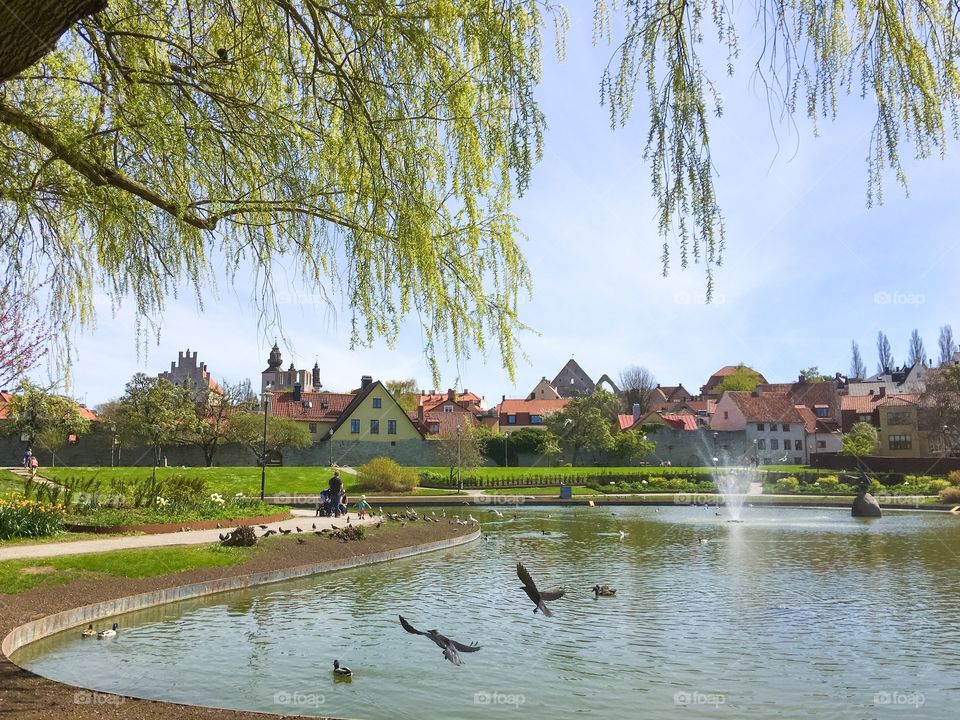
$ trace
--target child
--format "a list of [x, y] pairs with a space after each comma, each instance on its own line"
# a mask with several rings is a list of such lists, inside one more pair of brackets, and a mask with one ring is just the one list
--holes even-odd
[[359, 519], [364, 519], [367, 510], [371, 507], [367, 501], [365, 495], [362, 495], [357, 505]]
[[38, 461], [36, 456], [31, 456], [29, 461], [30, 469], [30, 475], [32, 479], [35, 475], [38, 467]]

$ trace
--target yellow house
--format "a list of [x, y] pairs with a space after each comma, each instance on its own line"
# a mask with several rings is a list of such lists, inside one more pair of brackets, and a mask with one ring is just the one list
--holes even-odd
[[327, 431], [324, 439], [351, 442], [368, 442], [393, 443], [403, 440], [423, 439], [423, 435], [410, 418], [380, 381], [374, 381], [368, 376], [363, 376], [361, 383], [361, 387], [352, 400], [343, 410], [336, 421]]
[[919, 405], [914, 396], [892, 396], [878, 407], [879, 423], [879, 440], [878, 455], [900, 457], [924, 457], [932, 454], [927, 433], [920, 430], [919, 423]]

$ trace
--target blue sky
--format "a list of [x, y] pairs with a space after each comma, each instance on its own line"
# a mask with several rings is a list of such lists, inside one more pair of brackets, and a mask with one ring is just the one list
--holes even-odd
[[[591, 46], [591, 14], [577, 15], [575, 7], [562, 64], [548, 51], [539, 98], [549, 123], [544, 157], [516, 211], [528, 240], [522, 245], [532, 272], [534, 296], [521, 304], [521, 319], [540, 332], [520, 337], [524, 354], [511, 383], [496, 354], [443, 363], [440, 387], [466, 387], [492, 402], [529, 392], [542, 375], [552, 378], [571, 355], [595, 379], [606, 373], [616, 380], [631, 365], [646, 366], [660, 383], [697, 388], [719, 367], [744, 361], [773, 381], [793, 380], [800, 369], [813, 365], [828, 373], [849, 370], [851, 340], [857, 340], [870, 373], [876, 365], [875, 339], [879, 329], [889, 336], [897, 363], [905, 362], [911, 330], [919, 329], [929, 355], [935, 356], [939, 326], [950, 323], [960, 335], [956, 229], [960, 226], [955, 143], [946, 158], [912, 162], [912, 148], [903, 148], [911, 198], [887, 176], [885, 205], [866, 209], [867, 155], [873, 113], [871, 101], [843, 97], [837, 122], [822, 120], [818, 139], [806, 118], [797, 118], [796, 127], [770, 119], [765, 96], [750, 74], [757, 50], [749, 35], [749, 17], [741, 23], [742, 59], [733, 78], [718, 77], [726, 114], [712, 125], [712, 143], [719, 199], [726, 218], [727, 244], [722, 267], [715, 270], [716, 302], [704, 304], [704, 270], [696, 265], [661, 278], [661, 245], [643, 150], [647, 129], [644, 97], [639, 94], [631, 123], [612, 132], [606, 110], [599, 105], [598, 82], [612, 49]], [[158, 343], [137, 352], [134, 313], [126, 305], [113, 314], [108, 302], [99, 303], [99, 328], [78, 338], [72, 392], [90, 406], [118, 396], [132, 373], [166, 370], [181, 350], [195, 350], [217, 378], [235, 381], [250, 377], [256, 387], [277, 330], [259, 327], [249, 287], [230, 288], [221, 282], [218, 298], [208, 298], [201, 313], [189, 292], [170, 302]], [[282, 306], [287, 343], [281, 342], [285, 363], [303, 367], [318, 361], [326, 389], [356, 388], [363, 373], [383, 380], [414, 377], [423, 389], [434, 387], [421, 352], [422, 336], [416, 323], [406, 323], [396, 349], [348, 350], [349, 312], [341, 306], [333, 317], [321, 306], [295, 302]]]

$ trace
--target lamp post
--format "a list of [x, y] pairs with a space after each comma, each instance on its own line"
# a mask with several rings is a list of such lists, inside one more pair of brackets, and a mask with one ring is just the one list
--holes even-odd
[[457, 468], [458, 488], [458, 492], [463, 493], [463, 487], [461, 471], [461, 444], [462, 430], [459, 423], [456, 428], [457, 442]]
[[718, 467], [719, 459], [717, 453], [717, 445], [719, 433], [717, 432], [713, 432], [713, 447], [714, 445], [713, 463], [714, 467]]
[[268, 383], [265, 390], [261, 394], [261, 402], [263, 406], [264, 414], [264, 419], [261, 458], [261, 489], [260, 498], [263, 502], [265, 495], [265, 480], [266, 454], [268, 419], [268, 415], [269, 401], [273, 394], [269, 389], [273, 383]]
[[504, 432], [504, 466], [505, 468], [509, 466], [508, 449], [508, 440], [510, 433], [508, 432]]
[[[117, 444], [116, 431], [116, 424], [111, 424], [110, 428], [112, 433], [111, 456], [111, 467], [115, 467], [114, 461], [114, 457], [116, 449]], [[117, 462], [119, 462], [119, 458], [117, 458]]]

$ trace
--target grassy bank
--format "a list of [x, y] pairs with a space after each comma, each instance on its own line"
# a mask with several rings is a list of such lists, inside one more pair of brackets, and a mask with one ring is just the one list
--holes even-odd
[[0, 496], [11, 494], [21, 495], [23, 492], [23, 481], [19, 476], [7, 470], [0, 470]]
[[80, 579], [90, 579], [108, 582], [111, 577], [144, 578], [179, 572], [187, 569], [228, 566], [244, 562], [257, 548], [228, 548], [212, 545], [142, 549], [38, 559], [28, 559], [0, 562], [0, 594], [13, 594], [41, 586], [61, 585]]

